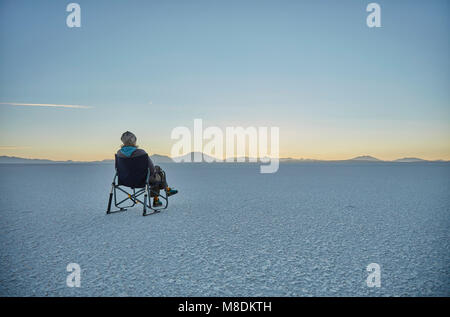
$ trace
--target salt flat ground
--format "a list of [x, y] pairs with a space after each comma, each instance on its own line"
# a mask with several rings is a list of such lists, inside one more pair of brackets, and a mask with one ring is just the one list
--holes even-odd
[[[450, 296], [450, 163], [417, 164], [413, 163], [300, 163], [282, 165], [276, 174], [260, 174], [257, 164], [161, 164], [167, 171], [170, 183], [179, 189], [180, 193], [171, 199], [168, 211], [142, 218], [140, 206], [123, 213], [104, 215], [114, 166], [105, 164], [20, 165], [0, 165], [0, 296], [280, 296]], [[66, 287], [66, 265], [72, 261], [81, 265], [81, 288]], [[368, 288], [366, 266], [373, 261], [381, 266], [381, 288]]]

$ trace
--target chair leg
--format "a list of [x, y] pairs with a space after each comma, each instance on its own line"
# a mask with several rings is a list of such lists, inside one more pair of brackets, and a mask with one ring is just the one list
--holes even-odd
[[110, 214], [111, 209], [111, 205], [113, 196], [113, 187], [112, 187], [109, 197], [108, 205], [107, 209], [106, 214]]
[[146, 214], [147, 200], [148, 196], [147, 198], [148, 194], [147, 196], [148, 190], [148, 185], [146, 185], [146, 188], [144, 196], [143, 211], [143, 216], [147, 215]]

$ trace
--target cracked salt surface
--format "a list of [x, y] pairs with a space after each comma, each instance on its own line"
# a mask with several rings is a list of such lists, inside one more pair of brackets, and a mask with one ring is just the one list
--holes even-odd
[[[277, 174], [259, 174], [258, 164], [161, 164], [167, 171], [170, 184], [179, 189], [180, 193], [171, 199], [168, 210], [149, 217], [142, 217], [140, 206], [120, 214], [104, 215], [114, 166], [102, 164], [21, 165], [0, 165], [0, 228], [1, 232], [0, 273], [0, 296], [439, 296], [450, 296], [450, 165], [446, 163], [421, 164], [411, 163], [300, 163], [281, 165]], [[81, 265], [81, 288], [66, 287], [66, 265], [72, 261]], [[367, 265], [373, 262], [381, 265], [381, 288], [370, 288], [366, 286]]]

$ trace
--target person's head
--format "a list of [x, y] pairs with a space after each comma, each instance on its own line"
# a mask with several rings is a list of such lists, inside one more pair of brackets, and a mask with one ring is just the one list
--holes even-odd
[[121, 137], [121, 140], [123, 144], [122, 146], [135, 146], [136, 148], [136, 143], [137, 139], [135, 135], [131, 132], [127, 131], [123, 133]]

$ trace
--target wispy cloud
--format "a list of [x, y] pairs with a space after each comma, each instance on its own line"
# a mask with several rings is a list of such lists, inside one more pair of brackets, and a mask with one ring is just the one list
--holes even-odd
[[86, 109], [92, 108], [91, 106], [77, 105], [73, 105], [53, 104], [42, 104], [22, 103], [2, 102], [0, 102], [0, 105], [18, 106], [37, 107], [47, 107], [66, 108]]

